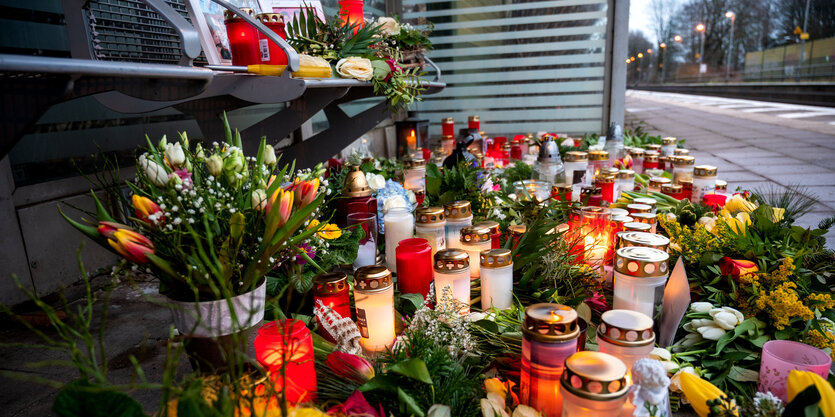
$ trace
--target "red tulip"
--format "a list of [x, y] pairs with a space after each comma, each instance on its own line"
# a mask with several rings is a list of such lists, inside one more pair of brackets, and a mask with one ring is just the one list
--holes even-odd
[[132, 230], [126, 229], [117, 229], [108, 236], [108, 242], [112, 248], [124, 257], [129, 260], [136, 263], [147, 263], [148, 259], [147, 254], [154, 254], [154, 248], [152, 242], [144, 236]]
[[721, 273], [726, 276], [731, 276], [733, 279], [738, 280], [740, 276], [746, 275], [752, 273], [758, 272], [759, 270], [755, 262], [747, 260], [735, 260], [725, 256], [720, 263]]
[[281, 188], [278, 188], [272, 195], [270, 199], [268, 200], [266, 210], [267, 216], [269, 214], [275, 204], [278, 204], [279, 215], [277, 228], [283, 226], [289, 219], [293, 208], [294, 194], [292, 191], [288, 191]]
[[103, 222], [99, 222], [99, 226], [97, 228], [98, 232], [103, 236], [112, 239], [114, 234], [117, 230], [132, 230], [131, 228], [125, 225], [113, 222], [101, 221]]
[[356, 355], [351, 354], [338, 351], [335, 351], [327, 355], [326, 361], [326, 365], [336, 374], [359, 384], [364, 383], [374, 377], [375, 373], [371, 364], [366, 360]]
[[[157, 204], [147, 197], [141, 196], [134, 194], [132, 197], [132, 201], [137, 217], [142, 221], [149, 224], [161, 223], [164, 219], [161, 208]], [[149, 217], [153, 215], [154, 221]]]
[[296, 205], [302, 208], [311, 203], [316, 197], [319, 186], [319, 179], [317, 178], [311, 180], [298, 182], [293, 184], [292, 188], [294, 192]]
[[360, 416], [367, 417], [385, 417], [386, 415], [381, 405], [378, 404], [378, 408], [376, 409], [369, 404], [360, 391], [357, 390], [349, 396], [343, 404], [339, 404], [328, 409], [327, 412], [330, 415]]

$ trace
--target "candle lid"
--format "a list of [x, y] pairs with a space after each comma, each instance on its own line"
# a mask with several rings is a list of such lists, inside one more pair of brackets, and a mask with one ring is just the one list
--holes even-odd
[[612, 344], [616, 345], [633, 347], [654, 344], [655, 336], [653, 329], [654, 321], [644, 313], [623, 309], [605, 311], [601, 316], [601, 323], [597, 330], [598, 337], [603, 339]]
[[644, 223], [652, 225], [657, 222], [657, 215], [652, 213], [634, 213], [630, 215], [634, 220], [635, 222]]
[[487, 227], [476, 225], [461, 228], [460, 241], [462, 243], [473, 244], [477, 244], [491, 241], [490, 235], [492, 231]]
[[345, 182], [345, 187], [343, 191], [343, 197], [362, 197], [371, 196], [372, 191], [366, 180], [365, 174], [361, 170], [359, 165], [350, 165], [347, 167], [350, 171], [347, 175]]
[[644, 155], [644, 150], [640, 148], [630, 148], [629, 151], [629, 155], [633, 157], [634, 158], [639, 157], [643, 157]]
[[694, 167], [694, 175], [697, 176], [703, 177], [716, 176], [718, 172], [718, 168], [714, 166], [708, 165], [700, 165]]
[[597, 184], [603, 184], [614, 183], [615, 181], [615, 176], [611, 175], [610, 174], [601, 172], [598, 176], [596, 176], [594, 180], [596, 185]]
[[454, 122], [454, 118], [452, 117], [444, 117], [446, 118], [442, 118], [441, 122], [445, 124], [453, 124]]
[[538, 303], [526, 307], [524, 321], [522, 327], [523, 332], [535, 340], [546, 342], [557, 342], [566, 341], [577, 338], [579, 334], [578, 316], [575, 310], [565, 305], [549, 303]]
[[633, 203], [626, 206], [629, 214], [631, 215], [637, 213], [649, 213], [652, 211], [652, 207], [650, 205], [639, 203]]
[[435, 271], [443, 272], [446, 271], [458, 271], [470, 268], [469, 267], [469, 254], [464, 250], [456, 248], [452, 249], [444, 249], [437, 252], [434, 256], [435, 265], [434, 266]]
[[560, 161], [559, 147], [553, 135], [546, 135], [542, 137], [542, 142], [539, 148], [538, 161], [547, 162], [556, 161]]
[[588, 153], [583, 151], [570, 151], [565, 154], [565, 162], [584, 162], [588, 161]]
[[445, 222], [444, 209], [440, 207], [419, 207], [416, 211], [416, 223], [421, 224], [437, 224]]
[[512, 260], [511, 249], [488, 249], [480, 252], [480, 262], [481, 268], [501, 268], [513, 264]]
[[607, 151], [599, 150], [593, 150], [588, 152], [588, 156], [589, 160], [594, 161], [601, 161], [608, 160], [609, 158], [609, 154]]
[[650, 151], [647, 151], [644, 156], [645, 162], [658, 162], [659, 158], [659, 157], [658, 153]]
[[649, 181], [650, 185], [656, 187], [660, 188], [663, 184], [671, 183], [671, 181], [669, 178], [661, 177], [651, 177]]
[[585, 206], [580, 208], [581, 215], [585, 218], [593, 219], [598, 218], [602, 216], [610, 216], [611, 212], [609, 208], [604, 207], [592, 206]]
[[627, 367], [620, 359], [606, 353], [590, 351], [581, 351], [573, 354], [566, 359], [565, 366], [561, 380], [561, 387], [579, 397], [594, 401], [607, 401], [620, 399], [629, 393], [626, 379]]
[[404, 160], [404, 166], [407, 168], [416, 168], [425, 167], [427, 162], [423, 159], [418, 157], [413, 157], [415, 158], [411, 158]]
[[489, 220], [484, 220], [486, 221], [482, 221], [475, 224], [474, 227], [486, 227], [490, 230], [491, 234], [495, 234], [500, 233], [500, 225], [498, 222]]
[[523, 235], [526, 231], [526, 225], [522, 224], [518, 224], [520, 225], [512, 225], [508, 226], [508, 230], [511, 235], [514, 236], [519, 236]]
[[[235, 13], [230, 10], [224, 10], [224, 18], [225, 20], [229, 20], [235, 18], [240, 18]], [[240, 11], [247, 14], [251, 16], [255, 13], [253, 8], [240, 7], [242, 8], [239, 8]]]
[[648, 144], [644, 147], [648, 150], [653, 151], [660, 152], [661, 148], [661, 145], [659, 144]]
[[658, 201], [653, 198], [644, 197], [634, 198], [633, 203], [638, 204], [642, 204], [647, 205], [654, 209], [657, 207], [657, 202]]
[[674, 150], [674, 155], [677, 156], [684, 156], [689, 155], [690, 150], [682, 148], [678, 148]]
[[256, 18], [263, 23], [284, 23], [283, 19], [283, 15], [276, 13], [261, 13], [256, 16]]
[[583, 197], [599, 196], [602, 195], [602, 190], [600, 187], [590, 186], [584, 186], [582, 187], [581, 188], [581, 201]]
[[693, 180], [690, 178], [682, 178], [678, 180], [681, 186], [682, 186], [683, 190], [692, 190]]
[[610, 208], [611, 215], [614, 216], [628, 216], [629, 213], [628, 210], [621, 208]]
[[612, 216], [612, 223], [619, 225], [621, 229], [625, 223], [633, 222], [633, 218], [627, 215], [615, 215], [617, 216]]
[[651, 232], [651, 225], [634, 221], [632, 222], [628, 222], [623, 224], [624, 231], [632, 231]]
[[678, 184], [663, 184], [661, 188], [662, 193], [666, 194], [668, 195], [681, 193], [683, 189], [682, 185]]
[[461, 200], [462, 201], [455, 201], [444, 205], [444, 213], [447, 219], [461, 219], [470, 217], [472, 215], [470, 202]]
[[679, 156], [675, 156], [673, 162], [674, 165], [679, 166], [689, 166], [694, 165], [695, 161], [695, 157], [686, 155], [683, 155]]
[[716, 180], [715, 190], [727, 190], [727, 187], [728, 185], [726, 181], [719, 179]]
[[334, 272], [332, 273], [323, 273], [318, 275], [313, 278], [313, 291], [315, 296], [323, 296], [340, 293], [347, 288], [347, 275], [344, 273]]
[[619, 179], [633, 179], [635, 175], [635, 171], [628, 169], [618, 170], [617, 177]]
[[480, 119], [478, 115], [473, 115], [468, 117], [468, 121], [472, 121], [473, 122], [479, 121]]
[[364, 266], [357, 269], [354, 274], [355, 281], [356, 281], [354, 289], [355, 291], [368, 292], [378, 292], [386, 290], [393, 285], [391, 272], [387, 267], [372, 265], [370, 266]]
[[656, 277], [665, 276], [667, 273], [669, 255], [662, 250], [646, 247], [633, 246], [635, 247], [626, 247], [618, 249], [615, 254], [615, 263], [614, 267], [616, 272], [635, 277]]
[[662, 146], [674, 145], [677, 144], [677, 138], [673, 137], [665, 137], [661, 139], [662, 143]]
[[573, 192], [573, 186], [569, 184], [557, 184], [552, 186], [552, 194], [555, 193], [562, 195], [565, 194], [569, 194]]
[[670, 243], [670, 239], [662, 235], [644, 232], [634, 231], [625, 231], [620, 233], [620, 247], [631, 247], [635, 246], [640, 247], [648, 247], [661, 250], [666, 251]]

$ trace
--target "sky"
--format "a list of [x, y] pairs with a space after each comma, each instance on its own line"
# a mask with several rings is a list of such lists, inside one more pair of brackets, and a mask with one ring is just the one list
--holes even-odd
[[631, 31], [637, 30], [642, 31], [650, 42], [655, 43], [655, 36], [651, 21], [651, 12], [650, 5], [652, 0], [630, 0], [629, 29]]

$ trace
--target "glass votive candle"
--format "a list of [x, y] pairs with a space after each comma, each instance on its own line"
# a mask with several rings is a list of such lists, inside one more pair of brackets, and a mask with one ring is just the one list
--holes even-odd
[[552, 186], [551, 199], [557, 201], [570, 202], [572, 201], [573, 187], [572, 185], [561, 184], [557, 184]]
[[715, 194], [727, 195], [728, 189], [728, 184], [725, 180], [717, 179], [716, 178]]
[[601, 323], [597, 329], [597, 340], [600, 352], [609, 354], [619, 359], [627, 366], [627, 384], [631, 383], [631, 369], [637, 360], [648, 357], [654, 346], [656, 336], [653, 330], [653, 320], [648, 316], [642, 313], [629, 310], [610, 310], [601, 314]]
[[[565, 370], [561, 378], [562, 408], [562, 417], [620, 417], [627, 398], [628, 389], [626, 377], [626, 367], [620, 359], [606, 353], [589, 351], [580, 351], [570, 356], [565, 362]], [[545, 414], [549, 416], [560, 416], [560, 414]]]
[[642, 204], [647, 205], [651, 208], [649, 212], [655, 214], [657, 211], [657, 202], [654, 198], [640, 197], [639, 198], [635, 198], [633, 201], [634, 204]]
[[650, 225], [650, 233], [656, 233], [657, 227], [657, 215], [653, 213], [635, 213], [630, 216], [635, 222], [644, 223]]
[[455, 140], [454, 135], [446, 135], [446, 134], [442, 136], [441, 145], [444, 156], [448, 156], [452, 154], [452, 153], [455, 148]]
[[602, 199], [612, 204], [615, 200], [615, 183], [616, 179], [615, 176], [610, 175], [602, 173], [596, 177], [594, 181], [594, 186], [600, 187], [601, 191]]
[[664, 184], [668, 184], [672, 182], [670, 179], [663, 177], [652, 177], [649, 179], [648, 190], [650, 192], [661, 192], [661, 188]]
[[588, 159], [589, 161], [586, 176], [586, 181], [589, 182], [593, 181], [601, 172], [605, 168], [611, 167], [611, 162], [609, 159], [609, 152], [601, 150], [593, 150], [588, 152]]
[[500, 225], [498, 222], [490, 220], [484, 220], [473, 225], [476, 227], [485, 227], [490, 230], [491, 244], [491, 249], [496, 249], [501, 248], [501, 236]]
[[639, 148], [632, 148], [629, 150], [629, 154], [632, 160], [632, 170], [637, 174], [643, 174], [644, 153], [645, 155], [644, 150]]
[[633, 191], [635, 187], [635, 171], [630, 169], [625, 169], [619, 171], [616, 176], [616, 186], [614, 199], [617, 200], [623, 192], [628, 191]]
[[390, 347], [395, 339], [394, 289], [392, 279], [392, 273], [384, 266], [367, 266], [355, 270], [355, 284], [353, 289], [355, 304], [357, 324], [361, 336], [360, 343], [365, 352], [377, 352], [382, 351]]
[[651, 151], [656, 152], [659, 154], [661, 154], [661, 144], [647, 144], [644, 146], [647, 151]]
[[378, 226], [376, 213], [367, 212], [361, 213], [349, 213], [347, 216], [347, 226], [358, 225], [355, 227], [362, 227], [365, 233], [365, 237], [358, 242], [358, 251], [353, 265], [355, 269], [364, 266], [375, 265], [377, 256], [377, 245], [378, 239], [377, 230]]
[[564, 164], [566, 180], [567, 185], [586, 183], [586, 177], [588, 166], [588, 156], [587, 152], [579, 151], [570, 151], [565, 154], [565, 160]]
[[433, 277], [432, 268], [433, 257], [430, 245], [425, 238], [412, 238], [400, 241], [396, 251], [396, 261], [398, 265], [397, 284], [399, 291], [403, 294], [416, 293], [420, 294], [425, 298], [428, 294]]
[[278, 390], [284, 390], [287, 401], [294, 404], [309, 402], [316, 400], [317, 383], [314, 365], [314, 353], [312, 336], [302, 320], [286, 319], [270, 322], [260, 327], [253, 343], [257, 361], [270, 371], [272, 380]]
[[471, 278], [475, 279], [480, 277], [480, 253], [485, 250], [491, 249], [491, 232], [489, 228], [481, 226], [470, 226], [461, 230], [460, 242], [460, 247], [468, 253], [470, 258], [470, 272]]
[[617, 249], [636, 246], [641, 247], [647, 247], [661, 250], [666, 252], [669, 247], [670, 241], [667, 237], [662, 235], [643, 232], [631, 231], [625, 231], [620, 233], [618, 241], [618, 245]]
[[426, 239], [431, 248], [432, 256], [439, 250], [446, 249], [446, 223], [443, 207], [420, 207], [416, 210], [415, 217], [415, 237]]
[[481, 304], [482, 310], [487, 310], [491, 308], [496, 308], [502, 310], [509, 309], [512, 305], [513, 293], [512, 294], [513, 280], [513, 265], [511, 253], [510, 249], [491, 249], [480, 252], [481, 282]]
[[551, 189], [551, 183], [540, 180], [524, 180], [522, 181], [518, 181], [513, 183], [514, 190], [517, 200], [524, 201], [532, 201], [539, 203], [546, 201], [550, 197]]
[[611, 208], [610, 206], [610, 211], [612, 216], [628, 216], [629, 214], [628, 210], [627, 210], [623, 208]]
[[692, 179], [694, 175], [694, 166], [695, 158], [691, 156], [676, 156], [673, 160], [673, 167], [672, 171], [674, 184], [680, 184], [682, 179]]
[[682, 199], [687, 199], [692, 201], [692, 192], [693, 180], [691, 179], [683, 179], [679, 182], [682, 187], [682, 194], [681, 192]]
[[[261, 64], [261, 56], [259, 38], [259, 33], [256, 28], [229, 10], [224, 11], [226, 31], [228, 35], [229, 45], [233, 65], [241, 66]], [[255, 11], [251, 8], [240, 8], [241, 11], [252, 16]]]
[[626, 208], [630, 216], [637, 213], [652, 213], [652, 207], [648, 205], [639, 203], [627, 204]]
[[601, 206], [603, 201], [602, 196], [602, 190], [600, 187], [592, 186], [583, 186], [580, 191], [580, 201], [583, 205], [590, 206]]
[[583, 218], [583, 224], [581, 232], [584, 240], [584, 262], [594, 269], [598, 269], [602, 271], [602, 267], [606, 262], [606, 255], [608, 251], [611, 235], [611, 211], [607, 208], [590, 206], [581, 208], [581, 214]]
[[717, 167], [708, 165], [699, 165], [694, 168], [694, 171], [692, 187], [692, 194], [691, 201], [700, 202], [705, 194], [715, 193], [717, 182], [717, 175], [718, 171]]
[[690, 152], [688, 149], [682, 148], [676, 148], [674, 151], [674, 155], [677, 156], [688, 156]]
[[522, 236], [526, 231], [526, 225], [522, 224], [518, 225], [512, 225], [508, 226], [508, 232], [510, 236], [509, 237], [513, 242], [513, 249], [516, 249]]
[[421, 158], [415, 157], [416, 158], [411, 158], [404, 161], [404, 168], [403, 172], [404, 176], [404, 188], [407, 190], [425, 190], [426, 164], [425, 160]]
[[669, 256], [666, 252], [656, 249], [645, 247], [625, 247], [617, 250], [615, 254], [614, 271], [614, 295], [613, 308], [630, 310], [640, 312], [652, 318], [656, 323], [660, 323], [660, 316], [665, 286], [668, 276], [668, 262]]
[[[324, 306], [329, 308], [344, 318], [351, 318], [350, 307], [349, 287], [347, 281], [347, 274], [335, 272], [320, 274], [313, 278], [313, 289], [314, 307], [318, 307], [318, 302], [321, 301]], [[336, 342], [335, 338], [326, 330], [317, 316], [318, 329], [317, 332], [322, 336], [333, 343]]]
[[522, 360], [520, 376], [520, 403], [530, 406], [548, 416], [560, 416], [563, 408], [560, 383], [566, 359], [573, 354], [577, 354], [579, 330], [577, 312], [573, 309], [561, 304], [541, 303], [528, 306], [525, 310], [525, 316], [522, 326]]
[[[434, 278], [436, 302], [436, 307], [441, 306], [448, 309], [455, 310], [462, 316], [469, 314], [470, 308], [470, 256], [465, 250], [455, 248], [442, 250], [434, 255]], [[454, 303], [454, 306], [449, 306], [448, 303]], [[446, 295], [447, 300], [443, 300]]]
[[787, 378], [792, 370], [812, 372], [826, 379], [829, 373], [832, 362], [831, 357], [821, 349], [803, 343], [787, 340], [770, 340], [763, 345], [758, 390], [760, 392], [770, 392], [779, 398], [784, 402], [788, 402], [787, 389]]
[[453, 139], [455, 134], [454, 121], [454, 117], [446, 117], [441, 119], [441, 123], [442, 131], [442, 135], [447, 136], [453, 136]]
[[618, 247], [620, 233], [624, 231], [624, 224], [635, 221], [632, 217], [625, 215], [613, 215], [611, 218], [609, 244], [606, 256], [606, 265], [611, 265], [614, 258], [614, 252]]
[[445, 227], [446, 235], [446, 248], [460, 248], [460, 237], [461, 229], [472, 225], [472, 221], [473, 217], [471, 209], [471, 205], [469, 201], [455, 201], [444, 205], [444, 214], [446, 218], [446, 223]]
[[663, 156], [674, 156], [677, 145], [677, 138], [673, 137], [663, 137], [661, 145], [660, 154]]
[[651, 229], [651, 225], [644, 223], [636, 222], [628, 222], [623, 224], [623, 231], [634, 231], [650, 233]]
[[[259, 32], [259, 41], [261, 56], [261, 63], [268, 65], [287, 65], [287, 58], [285, 53], [276, 43], [271, 41], [264, 35]], [[276, 13], [261, 13], [255, 17], [268, 28], [277, 34], [281, 38], [286, 40], [285, 25], [283, 21], [283, 15]]]
[[661, 191], [662, 193], [678, 200], [683, 199], [683, 188], [681, 184], [674, 184], [663, 184]]
[[647, 170], [658, 169], [659, 165], [659, 155], [656, 151], [646, 150], [644, 156], [642, 174], [647, 174]]
[[399, 207], [390, 209], [384, 215], [385, 238], [386, 260], [386, 264], [392, 272], [397, 273], [396, 256], [396, 250], [397, 246], [401, 240], [414, 238], [414, 217], [409, 209]]

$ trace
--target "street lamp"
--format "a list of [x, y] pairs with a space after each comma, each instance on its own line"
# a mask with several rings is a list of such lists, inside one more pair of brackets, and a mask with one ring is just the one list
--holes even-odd
[[637, 57], [640, 59], [642, 59], [644, 55], [642, 54], [644, 53], [638, 53]]
[[728, 61], [726, 71], [726, 82], [728, 82], [730, 75], [730, 71], [733, 61], [733, 43], [734, 33], [735, 13], [732, 11], [728, 11], [725, 13], [725, 17], [731, 19], [730, 37], [730, 41], [728, 55]]
[[698, 63], [699, 63], [698, 80], [701, 81], [702, 75], [702, 67], [704, 51], [705, 37], [705, 29], [706, 29], [704, 24], [698, 23], [695, 29], [697, 32], [701, 32], [701, 43], [699, 56]]
[[680, 35], [675, 35], [674, 37], [674, 41], [680, 43], [682, 42], [682, 36]]
[[661, 49], [661, 60], [659, 65], [661, 69], [661, 83], [663, 84], [665, 81], [665, 75], [666, 67], [665, 63], [666, 51], [666, 47], [667, 47], [666, 43], [663, 42], [659, 44], [659, 48]]

